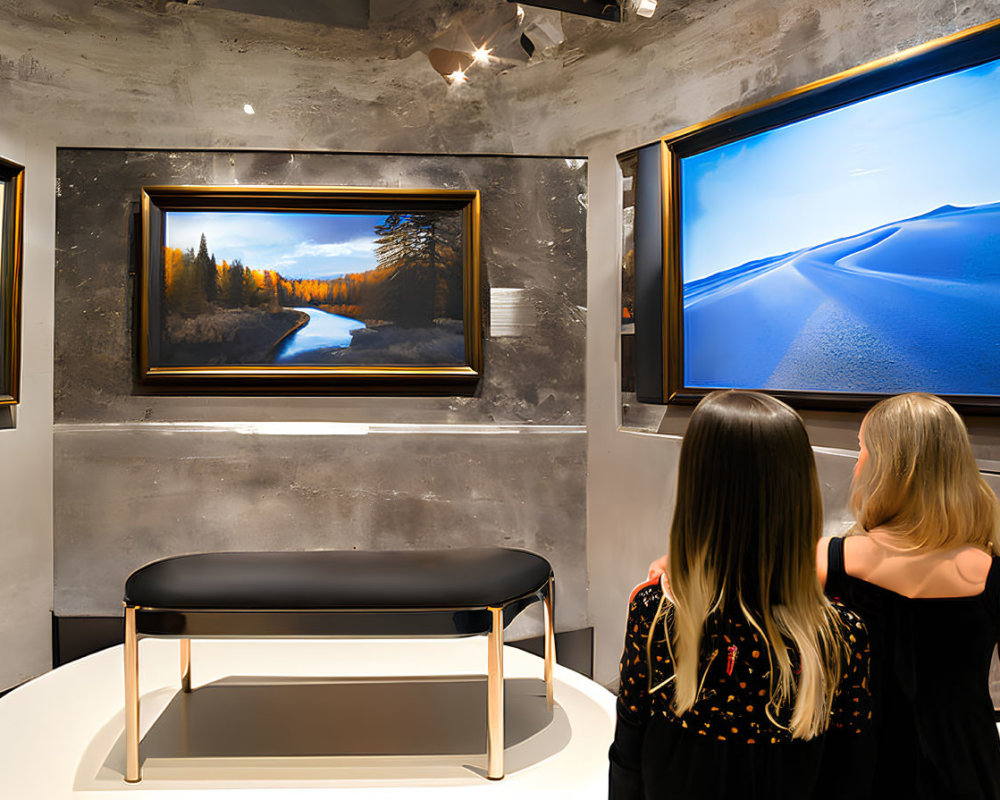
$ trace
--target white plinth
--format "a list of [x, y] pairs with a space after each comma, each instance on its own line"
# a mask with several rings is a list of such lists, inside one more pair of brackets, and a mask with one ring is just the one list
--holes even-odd
[[155, 639], [140, 640], [141, 752], [143, 781], [124, 784], [122, 647], [111, 648], [54, 670], [0, 698], [0, 797], [21, 800], [75, 798], [179, 798], [209, 800], [334, 797], [338, 800], [386, 798], [605, 798], [607, 794], [607, 752], [614, 730], [614, 696], [585, 677], [558, 666], [555, 672], [555, 709], [545, 709], [542, 659], [509, 647], [504, 650], [506, 709], [505, 779], [486, 780], [486, 639], [480, 637], [457, 640], [195, 640], [192, 644], [193, 694], [180, 694], [178, 642]]

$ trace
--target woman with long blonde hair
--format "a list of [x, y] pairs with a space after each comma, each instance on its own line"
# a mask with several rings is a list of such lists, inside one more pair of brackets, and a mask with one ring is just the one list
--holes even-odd
[[725, 391], [708, 394], [693, 413], [681, 447], [676, 505], [670, 532], [668, 595], [659, 581], [642, 586], [631, 598], [621, 673], [615, 740], [610, 752], [610, 798], [849, 798], [865, 797], [869, 780], [866, 740], [869, 718], [867, 633], [856, 615], [825, 597], [815, 572], [815, 551], [822, 529], [820, 492], [814, 461], [802, 420], [789, 407], [770, 396], [749, 392]]
[[864, 418], [859, 435], [860, 450], [848, 503], [856, 521], [854, 535], [823, 540], [817, 551], [818, 572], [828, 595], [840, 599], [863, 618], [871, 634], [873, 711], [877, 758], [873, 796], [961, 800], [1000, 797], [1000, 745], [988, 683], [990, 659], [1000, 634], [1000, 561], [998, 554], [998, 502], [979, 472], [963, 421], [951, 406], [932, 394], [910, 393], [880, 401]]

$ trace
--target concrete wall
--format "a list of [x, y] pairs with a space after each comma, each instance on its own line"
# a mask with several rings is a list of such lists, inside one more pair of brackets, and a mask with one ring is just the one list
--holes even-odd
[[22, 367], [19, 404], [13, 411], [14, 427], [0, 429], [0, 507], [2, 514], [0, 572], [0, 640], [3, 644], [0, 660], [0, 688], [13, 685], [41, 673], [51, 665], [52, 541], [52, 411], [53, 253], [54, 163], [44, 148], [40, 148], [28, 131], [0, 126], [0, 155], [26, 167], [23, 284]]
[[[559, 158], [496, 156], [409, 156], [223, 151], [65, 149], [58, 152], [55, 325], [55, 610], [58, 615], [109, 615], [120, 613], [122, 588], [129, 572], [158, 557], [210, 550], [443, 548], [500, 544], [530, 549], [550, 559], [559, 583], [558, 626], [572, 629], [586, 625], [586, 446], [584, 406], [585, 293], [585, 211], [576, 198], [586, 193], [586, 163]], [[264, 184], [480, 189], [481, 193], [481, 280], [485, 318], [482, 380], [474, 397], [194, 397], [135, 394], [132, 324], [136, 300], [129, 276], [129, 217], [142, 185]], [[488, 298], [498, 289], [516, 293], [520, 320], [506, 324]], [[526, 615], [522, 628], [541, 632], [539, 614]]]
[[[577, 132], [590, 166], [588, 389], [588, 553], [591, 621], [595, 628], [595, 679], [607, 683], [614, 682], [624, 629], [625, 599], [630, 588], [644, 578], [648, 561], [664, 552], [676, 476], [676, 457], [688, 410], [671, 408], [661, 426], [662, 413], [632, 415], [655, 421], [651, 427], [669, 434], [661, 436], [621, 429], [621, 398], [615, 391], [618, 381], [618, 288], [621, 252], [618, 243], [620, 176], [614, 155], [653, 140], [659, 136], [894, 52], [991, 20], [997, 11], [971, 2], [791, 2], [778, 4], [743, 0], [721, 4], [658, 4], [665, 14], [635, 28], [618, 49], [581, 61], [572, 81], [560, 81], [559, 106], [566, 109], [568, 128]], [[813, 412], [805, 415], [817, 456], [829, 533], [848, 527], [844, 503], [856, 453], [856, 434], [861, 415]], [[979, 458], [1000, 461], [1000, 425], [993, 419], [976, 419], [970, 426]], [[607, 103], [604, 113], [584, 100], [585, 87]]]
[[[597, 634], [597, 678], [613, 680], [623, 624], [625, 594], [662, 547], [678, 442], [674, 439], [621, 431], [617, 373], [619, 190], [615, 155], [678, 128], [853, 66], [991, 19], [996, 10], [969, 0], [794, 0], [778, 4], [757, 0], [661, 0], [655, 18], [614, 25], [563, 16], [564, 43], [526, 64], [509, 64], [474, 73], [470, 85], [452, 90], [429, 68], [424, 50], [456, 20], [471, 28], [507, 3], [476, 0], [455, 11], [451, 1], [403, 3], [411, 16], [399, 25], [389, 19], [367, 31], [321, 29], [166, 2], [35, 0], [0, 7], [0, 135], [15, 151], [31, 142], [34, 183], [43, 198], [55, 196], [55, 146], [268, 148], [431, 153], [544, 153], [588, 158], [588, 322], [586, 351], [588, 612]], [[837, 507], [849, 469], [852, 419], [817, 425], [838, 429], [837, 452], [820, 454], [830, 509]], [[48, 486], [42, 468], [30, 491], [11, 494], [13, 506], [38, 509]], [[34, 627], [44, 606], [39, 599], [16, 600], [9, 607], [11, 617]], [[52, 202], [29, 221], [30, 235], [52, 243]], [[51, 296], [37, 284], [27, 301], [40, 320], [51, 320]], [[24, 541], [46, 541], [50, 523], [42, 517], [18, 535]], [[0, 675], [0, 685], [38, 667], [37, 654]], [[37, 558], [26, 563], [37, 586], [50, 580]], [[976, 437], [994, 438], [997, 425], [982, 422]], [[249, 118], [240, 109], [252, 101], [259, 113]], [[24, 369], [50, 369], [46, 354], [39, 364]], [[192, 404], [187, 413], [212, 418]], [[39, 422], [38, 438], [50, 436]], [[37, 268], [51, 271], [51, 258]]]

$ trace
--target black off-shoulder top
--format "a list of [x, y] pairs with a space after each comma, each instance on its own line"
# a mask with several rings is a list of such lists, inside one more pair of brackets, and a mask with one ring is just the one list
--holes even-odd
[[827, 595], [848, 605], [863, 618], [870, 635], [873, 709], [873, 750], [876, 754], [873, 797], [902, 797], [908, 800], [1000, 800], [1000, 741], [989, 686], [990, 661], [1000, 636], [1000, 557], [994, 556], [983, 593], [968, 597], [911, 598], [847, 574], [844, 565], [844, 538], [832, 538], [828, 552]]

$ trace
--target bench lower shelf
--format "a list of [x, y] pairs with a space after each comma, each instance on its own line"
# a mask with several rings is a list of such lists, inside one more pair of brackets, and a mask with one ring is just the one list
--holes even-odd
[[[482, 615], [488, 613], [487, 650], [487, 763], [486, 778], [497, 780], [504, 778], [504, 710], [503, 635], [505, 626], [522, 610], [540, 599], [544, 612], [544, 674], [546, 705], [550, 710], [554, 704], [553, 673], [556, 659], [553, 606], [553, 581], [551, 575], [546, 585], [530, 595], [515, 599], [499, 607], [485, 609], [415, 610], [350, 610], [341, 612], [329, 610], [294, 611], [155, 609], [125, 605], [124, 675], [125, 705], [126, 782], [135, 783], [141, 781], [140, 738], [139, 635], [179, 639], [180, 681], [182, 692], [191, 693], [192, 637], [225, 638], [284, 638], [357, 636], [360, 630], [375, 636], [413, 635], [454, 637], [463, 623], [455, 623], [455, 616], [483, 625]], [[466, 630], [482, 630], [470, 624]], [[374, 624], [364, 627], [366, 619]], [[449, 616], [452, 627], [444, 620]]]

